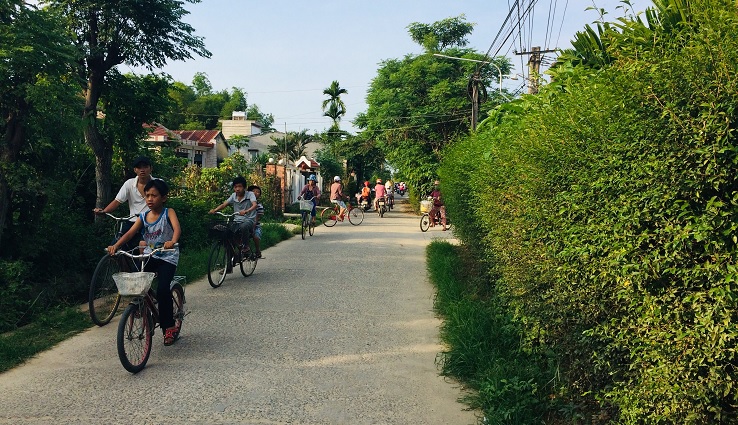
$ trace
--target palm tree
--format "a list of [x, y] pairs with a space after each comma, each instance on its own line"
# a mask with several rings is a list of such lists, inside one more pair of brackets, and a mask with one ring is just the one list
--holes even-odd
[[287, 157], [287, 160], [295, 160], [306, 154], [307, 150], [307, 144], [312, 141], [312, 135], [307, 134], [307, 130], [302, 130], [299, 132], [288, 132], [283, 137], [277, 138], [272, 137], [276, 145], [268, 147], [269, 153], [273, 154], [280, 158]]
[[329, 87], [324, 90], [322, 93], [330, 97], [322, 102], [322, 110], [325, 111], [324, 116], [330, 117], [333, 121], [336, 128], [342, 116], [346, 114], [346, 107], [340, 96], [343, 94], [348, 94], [347, 90], [340, 87], [339, 81], [334, 80]]

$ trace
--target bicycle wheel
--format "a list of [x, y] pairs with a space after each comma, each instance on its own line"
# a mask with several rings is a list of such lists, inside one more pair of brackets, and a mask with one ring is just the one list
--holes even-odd
[[252, 252], [241, 260], [240, 265], [240, 269], [243, 276], [246, 277], [250, 276], [254, 271], [256, 267], [258, 260], [252, 250]]
[[353, 225], [359, 225], [363, 222], [364, 218], [364, 212], [360, 209], [362, 208], [353, 208], [349, 211], [348, 216], [349, 222]]
[[227, 267], [229, 261], [225, 244], [227, 242], [222, 242], [218, 241], [213, 244], [208, 263], [208, 280], [211, 286], [215, 288], [221, 286], [226, 276]]
[[332, 227], [336, 225], [337, 221], [337, 217], [336, 212], [333, 208], [329, 208], [322, 211], [321, 215], [321, 219], [324, 225], [328, 227]]
[[148, 308], [142, 300], [140, 303], [132, 303], [124, 310], [119, 323], [117, 334], [117, 350], [121, 363], [126, 370], [132, 373], [138, 373], [144, 368], [150, 356], [153, 331], [153, 321]]
[[175, 341], [178, 339], [182, 329], [183, 320], [186, 315], [184, 307], [185, 302], [184, 293], [184, 289], [179, 283], [174, 283], [171, 290], [172, 294], [173, 304], [173, 316], [175, 321], [175, 325], [178, 330], [175, 336]]
[[311, 220], [309, 223], [308, 230], [308, 232], [310, 236], [313, 236], [315, 231], [315, 222], [314, 224]]
[[308, 214], [305, 212], [302, 213], [301, 230], [301, 236], [303, 240], [305, 239], [306, 229], [309, 225], [308, 220]]
[[426, 232], [429, 228], [430, 224], [430, 218], [428, 213], [424, 213], [421, 217], [420, 222], [420, 228], [422, 232]]
[[91, 280], [88, 297], [89, 314], [93, 322], [99, 326], [103, 326], [111, 321], [117, 311], [121, 298], [112, 276], [115, 273], [123, 271], [121, 265], [123, 260], [106, 254], [101, 258], [96, 267]]

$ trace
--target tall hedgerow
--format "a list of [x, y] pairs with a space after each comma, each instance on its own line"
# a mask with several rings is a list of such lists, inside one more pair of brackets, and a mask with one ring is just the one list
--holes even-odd
[[[570, 414], [593, 422], [642, 423], [727, 423], [737, 420], [736, 362], [738, 282], [735, 263], [738, 252], [738, 144], [736, 139], [738, 78], [738, 16], [735, 3], [723, 0], [697, 0], [690, 2], [665, 2], [662, 15], [651, 15], [648, 22], [621, 21], [605, 38], [614, 60], [604, 67], [560, 66], [555, 81], [538, 95], [510, 105], [479, 134], [451, 148], [440, 171], [452, 216], [464, 217], [455, 224], [464, 241], [477, 243], [496, 274], [499, 292], [526, 331], [523, 343], [531, 350], [549, 351], [559, 364], [563, 386], [558, 395], [580, 406]], [[682, 4], [678, 15], [667, 4]]]

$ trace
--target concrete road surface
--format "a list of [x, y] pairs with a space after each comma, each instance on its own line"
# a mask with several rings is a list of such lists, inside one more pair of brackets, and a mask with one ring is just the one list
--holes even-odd
[[463, 394], [458, 385], [439, 376], [435, 360], [440, 350], [438, 332], [439, 322], [432, 310], [433, 289], [426, 279], [425, 246], [434, 238], [453, 236], [436, 228], [422, 234], [416, 216], [393, 211], [382, 218], [370, 212], [361, 226], [339, 223], [333, 228], [317, 227], [315, 235], [303, 241], [297, 236], [265, 251], [253, 276], [244, 279], [237, 270], [216, 290], [204, 279], [186, 286], [187, 308], [190, 312], [184, 324], [181, 339], [173, 346], [165, 348], [158, 328], [148, 366], [135, 376], [123, 370], [116, 353], [117, 318], [104, 328], [95, 327], [58, 345], [22, 366], [0, 375], [0, 424], [474, 424], [477, 417], [456, 400]]

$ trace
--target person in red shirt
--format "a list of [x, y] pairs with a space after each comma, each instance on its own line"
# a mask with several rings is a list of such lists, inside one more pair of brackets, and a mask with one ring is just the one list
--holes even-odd
[[430, 221], [430, 225], [432, 228], [435, 224], [435, 218], [436, 214], [440, 214], [441, 219], [441, 223], [443, 226], [443, 231], [447, 231], [446, 220], [446, 211], [445, 207], [439, 187], [439, 181], [435, 180], [433, 189], [428, 196], [432, 198], [433, 205], [431, 210], [429, 214], [431, 218]]

